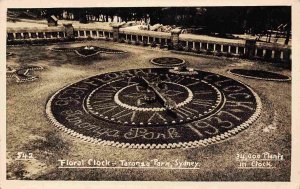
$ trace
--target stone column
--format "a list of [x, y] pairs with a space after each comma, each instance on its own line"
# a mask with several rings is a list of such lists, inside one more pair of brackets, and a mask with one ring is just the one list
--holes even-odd
[[272, 54], [271, 58], [274, 59], [275, 57], [275, 50], [272, 50]]
[[111, 25], [113, 29], [113, 39], [114, 41], [118, 41], [119, 39], [119, 28], [123, 25], [119, 23], [114, 23]]
[[221, 45], [221, 52], [223, 52], [223, 47], [225, 46]]
[[263, 57], [265, 57], [266, 53], [266, 49], [263, 49]]
[[213, 51], [216, 51], [216, 44], [214, 44], [213, 49]]
[[[74, 38], [74, 31], [75, 33], [74, 28], [72, 25], [72, 23], [67, 23], [69, 24], [63, 24], [64, 28], [64, 37], [69, 38], [67, 39]], [[75, 32], [78, 32], [78, 36], [79, 36], [79, 32], [77, 31]]]
[[239, 54], [239, 47], [237, 45], [236, 50], [236, 54]]
[[178, 47], [179, 40], [179, 36], [181, 32], [181, 29], [174, 29], [172, 30], [171, 31], [171, 42], [173, 45], [176, 50]]
[[248, 39], [247, 41], [246, 39], [245, 48], [245, 56], [248, 58], [253, 58], [254, 56], [256, 45], [256, 40], [252, 40]]
[[202, 49], [202, 42], [199, 42], [199, 48]]

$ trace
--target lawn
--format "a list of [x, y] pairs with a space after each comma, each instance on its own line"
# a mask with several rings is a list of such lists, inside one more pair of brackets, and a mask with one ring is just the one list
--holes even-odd
[[[152, 180], [185, 181], [289, 181], [290, 177], [291, 160], [291, 83], [259, 80], [244, 78], [227, 73], [227, 69], [261, 69], [291, 76], [291, 71], [282, 67], [270, 63], [230, 58], [181, 54], [149, 47], [145, 47], [102, 41], [90, 41], [83, 43], [71, 43], [43, 46], [7, 47], [7, 52], [13, 52], [12, 56], [7, 57], [7, 65], [16, 68], [26, 65], [35, 65], [44, 67], [44, 70], [33, 72], [40, 78], [36, 81], [17, 84], [13, 78], [7, 79], [7, 160], [7, 179], [71, 180]], [[190, 67], [223, 75], [243, 82], [249, 86], [260, 96], [263, 105], [262, 114], [248, 129], [225, 141], [204, 147], [183, 149], [135, 149], [119, 148], [89, 143], [67, 134], [55, 128], [48, 120], [45, 113], [46, 102], [56, 91], [69, 84], [91, 76], [103, 73], [136, 68], [159, 67], [150, 63], [151, 59], [162, 56], [174, 57], [185, 59]], [[176, 160], [183, 161], [192, 161], [199, 162], [199, 169], [191, 170], [165, 169], [64, 169], [58, 168], [60, 159], [77, 160], [86, 160], [91, 159], [117, 161], [123, 160], [144, 162], [156, 159], [167, 162]], [[283, 154], [284, 160], [272, 162], [276, 168], [272, 169], [238, 169], [237, 154], [259, 154], [266, 152], [273, 154]], [[101, 54], [95, 58], [84, 59], [76, 56], [73, 52], [64, 53], [48, 50], [54, 47], [77, 47], [84, 45], [94, 45], [128, 51], [124, 54]], [[18, 152], [33, 153], [35, 160], [21, 161], [15, 160]]]

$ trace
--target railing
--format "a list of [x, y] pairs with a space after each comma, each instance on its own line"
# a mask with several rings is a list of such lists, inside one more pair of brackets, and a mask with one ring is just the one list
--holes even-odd
[[[262, 59], [272, 61], [291, 62], [291, 46], [277, 44], [277, 45], [265, 43], [257, 42], [251, 48], [245, 44], [245, 40], [216, 38], [189, 34], [178, 34], [177, 41], [182, 48], [177, 50], [189, 51], [196, 53], [206, 53], [218, 55], [225, 55]], [[73, 28], [73, 32], [75, 39], [83, 39], [87, 38], [94, 39], [102, 39], [113, 40], [121, 42], [127, 42], [132, 44], [141, 43], [148, 45], [155, 43], [161, 45], [161, 47], [168, 47], [168, 45], [174, 42], [171, 33], [153, 31], [143, 30], [134, 30], [127, 28], [119, 28], [115, 31], [113, 27], [105, 26], [97, 28], [93, 26], [77, 27], [79, 26]], [[18, 41], [42, 39], [51, 39], [66, 38], [67, 34], [66, 29], [63, 25], [59, 27], [50, 27], [28, 28], [7, 28], [7, 41]]]
[[111, 27], [103, 27], [99, 28], [91, 27], [74, 27], [74, 37], [77, 38], [107, 38], [112, 39], [113, 35], [113, 31]]
[[[215, 54], [220, 53], [228, 53], [234, 56], [242, 56], [246, 54], [246, 50], [247, 48], [244, 40], [232, 39], [223, 39], [221, 38], [216, 41], [215, 38], [205, 37], [194, 35], [185, 34], [181, 34], [179, 37], [180, 42], [188, 49], [192, 49], [194, 51], [204, 50]], [[278, 61], [291, 61], [291, 50], [290, 46], [288, 46], [277, 44], [271, 44], [259, 42], [256, 42], [252, 50], [253, 52], [251, 53], [253, 58]]]
[[65, 37], [65, 28], [63, 27], [47, 27], [43, 28], [8, 28], [7, 31], [7, 39], [8, 41], [13, 40], [39, 39], [52, 38], [56, 38], [61, 37], [61, 38]]

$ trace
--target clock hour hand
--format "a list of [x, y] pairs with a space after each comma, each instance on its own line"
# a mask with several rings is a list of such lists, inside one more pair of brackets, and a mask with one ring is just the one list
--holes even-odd
[[159, 98], [161, 101], [162, 99], [163, 104], [167, 110], [172, 110], [177, 108], [177, 105], [175, 101], [167, 97], [161, 93], [161, 89], [156, 85], [153, 83], [151, 83], [146, 79], [142, 76], [141, 78], [145, 84], [146, 84], [148, 88], [152, 89]]

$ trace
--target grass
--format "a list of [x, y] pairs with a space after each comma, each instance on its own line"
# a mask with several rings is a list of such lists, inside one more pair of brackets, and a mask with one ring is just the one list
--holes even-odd
[[[102, 42], [87, 42], [86, 45], [100, 45], [105, 47], [129, 51], [125, 54], [115, 55], [106, 55], [102, 54], [93, 59], [83, 59], [76, 56], [73, 52], [67, 53], [54, 52], [47, 49], [54, 47], [70, 46], [76, 47], [84, 44], [78, 43], [61, 45], [18, 47], [7, 47], [7, 51], [16, 54], [7, 58], [7, 65], [18, 67], [26, 65], [34, 65], [43, 66], [46, 70], [34, 73], [40, 78], [34, 82], [19, 84], [15, 83], [13, 79], [7, 79], [7, 179], [68, 180], [141, 180], [216, 181], [289, 181], [290, 175], [291, 159], [291, 82], [277, 82], [248, 79], [228, 74], [226, 70], [235, 68], [250, 69], [261, 69], [275, 72], [290, 76], [290, 70], [267, 63], [236, 59], [216, 58], [205, 55], [203, 57], [178, 54], [153, 48], [101, 41]], [[263, 104], [263, 111], [260, 117], [251, 127], [226, 141], [205, 147], [190, 149], [147, 150], [135, 149], [125, 149], [98, 145], [87, 143], [56, 129], [45, 116], [45, 105], [49, 97], [59, 89], [69, 84], [90, 76], [107, 72], [137, 68], [156, 67], [148, 61], [161, 56], [170, 56], [184, 59], [188, 62], [188, 66], [224, 75], [241, 81], [247, 84], [261, 97]], [[130, 161], [147, 161], [153, 159], [158, 159], [162, 161], [184, 160], [200, 162], [201, 169], [195, 170], [162, 170], [128, 169], [58, 169], [58, 159], [81, 160], [94, 159], [116, 161], [123, 159]], [[264, 153], [262, 152], [283, 153], [285, 160], [281, 162], [276, 162], [276, 168], [271, 170], [257, 169], [245, 170], [237, 169], [237, 163], [235, 159], [237, 153]], [[37, 160], [33, 161], [15, 161], [16, 153], [21, 152], [32, 152]], [[278, 116], [277, 128], [265, 133], [263, 129], [274, 122], [274, 116], [275, 110]]]

